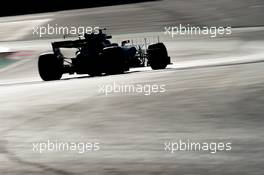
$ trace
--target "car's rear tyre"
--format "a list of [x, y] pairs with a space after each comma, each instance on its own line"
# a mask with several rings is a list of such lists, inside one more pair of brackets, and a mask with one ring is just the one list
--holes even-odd
[[61, 79], [63, 72], [63, 60], [59, 60], [54, 54], [44, 54], [39, 56], [38, 65], [39, 74], [42, 79], [42, 80], [47, 81], [57, 80]]
[[112, 47], [108, 47], [103, 50], [103, 54], [102, 54], [104, 62], [104, 67], [106, 75], [107, 74], [119, 74], [124, 73], [127, 68], [126, 69], [125, 58], [124, 53], [121, 47], [118, 47], [114, 46]]
[[148, 63], [151, 67], [154, 70], [161, 69], [165, 69], [170, 62], [170, 56], [169, 58], [168, 53], [166, 47], [163, 43], [157, 43], [149, 46], [147, 51], [148, 57]]
[[97, 76], [103, 75], [102, 74], [102, 67], [101, 69], [102, 64], [100, 60], [100, 57], [91, 56], [91, 58], [84, 56], [80, 54], [79, 53], [76, 57], [76, 59], [72, 59], [73, 63], [74, 66], [77, 74], [87, 74], [92, 77]]

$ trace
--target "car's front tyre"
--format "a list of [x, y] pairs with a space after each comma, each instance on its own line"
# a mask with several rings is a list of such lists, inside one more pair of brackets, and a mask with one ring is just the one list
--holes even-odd
[[170, 62], [170, 56], [169, 58], [168, 53], [166, 47], [163, 43], [157, 43], [149, 46], [147, 51], [148, 57], [148, 63], [151, 67], [154, 70], [161, 69], [165, 69]]

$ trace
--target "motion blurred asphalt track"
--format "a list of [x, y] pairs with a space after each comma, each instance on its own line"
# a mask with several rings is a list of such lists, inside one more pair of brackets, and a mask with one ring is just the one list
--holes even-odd
[[[192, 37], [188, 36], [172, 39], [161, 34], [161, 38], [167, 45], [174, 65], [170, 65], [168, 69], [160, 71], [151, 71], [147, 69], [132, 69], [128, 74], [101, 77], [75, 76], [65, 76], [62, 81], [42, 82], [37, 74], [37, 55], [44, 50], [48, 50], [50, 40], [40, 40], [31, 35], [32, 31], [22, 30], [27, 33], [10, 40], [21, 40], [0, 42], [1, 46], [9, 47], [14, 50], [34, 50], [33, 55], [9, 67], [0, 70], [0, 174], [14, 175], [19, 174], [122, 174], [190, 174], [263, 174], [264, 155], [263, 122], [264, 82], [263, 65], [264, 56], [263, 48], [264, 44], [263, 29], [249, 27], [262, 25], [263, 19], [263, 4], [258, 5], [254, 4], [246, 12], [246, 5], [241, 2], [224, 6], [224, 1], [219, 2], [221, 9], [216, 6], [212, 9], [206, 6], [211, 3], [197, 4], [177, 3], [160, 1], [160, 2], [120, 6], [112, 8], [108, 7], [86, 10], [81, 10], [13, 18], [2, 18], [2, 21], [18, 20], [23, 27], [23, 20], [35, 20], [50, 19], [49, 24], [74, 25], [88, 25], [105, 24], [113, 34], [140, 33], [135, 36], [144, 36], [143, 32], [162, 32], [164, 25], [176, 25], [180, 23], [192, 23], [200, 26], [207, 23], [222, 25], [228, 24], [238, 26], [248, 26], [249, 28], [236, 29], [231, 37], [212, 39], [208, 37]], [[45, 142], [49, 139], [62, 141], [89, 142], [97, 141], [101, 143], [101, 150], [97, 152], [90, 152], [83, 154], [64, 152], [57, 152], [40, 154], [32, 151], [32, 142]], [[188, 139], [199, 142], [232, 142], [232, 150], [228, 152], [219, 152], [215, 153], [189, 151], [172, 154], [164, 151], [164, 141], [178, 141]], [[166, 84], [166, 90], [164, 94], [145, 96], [141, 94], [131, 94], [113, 93], [107, 96], [99, 92], [99, 85], [108, 85], [114, 83], [119, 84]], [[2, 32], [1, 36], [5, 41], [7, 34]], [[247, 18], [236, 18], [245, 13]], [[15, 34], [17, 30], [9, 28], [10, 32]], [[126, 38], [126, 35], [119, 35], [120, 38]], [[3, 22], [2, 25], [11, 26]], [[210, 11], [205, 13], [204, 8]], [[235, 5], [238, 10], [234, 11]], [[209, 12], [213, 14], [208, 17]], [[185, 8], [181, 10], [183, 4]]]

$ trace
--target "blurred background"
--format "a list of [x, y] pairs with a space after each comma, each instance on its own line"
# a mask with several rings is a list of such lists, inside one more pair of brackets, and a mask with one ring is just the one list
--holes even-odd
[[[168, 0], [146, 1], [64, 1], [60, 0], [32, 1], [26, 0], [21, 2], [6, 1], [2, 4], [0, 14], [0, 57], [0, 173], [8, 175], [53, 174], [59, 175], [78, 174], [105, 174], [110, 175], [133, 174], [167, 174], [218, 174], [263, 175], [264, 153], [264, 129], [263, 125], [264, 103], [264, 48], [264, 2], [260, 0]], [[95, 26], [106, 27], [108, 33], [113, 34], [113, 41], [118, 42], [129, 39], [140, 42], [147, 38], [149, 42], [154, 42], [157, 37], [166, 45], [173, 64], [168, 66], [168, 69], [154, 71], [149, 68], [131, 69], [127, 74], [99, 77], [90, 77], [86, 75], [64, 75], [61, 81], [44, 82], [39, 78], [37, 63], [40, 54], [51, 50], [50, 43], [59, 40], [65, 40], [62, 35], [46, 35], [42, 37], [33, 34], [33, 27], [38, 26], [48, 26]], [[83, 154], [68, 152], [50, 152], [42, 154], [33, 151], [32, 142], [48, 142], [46, 140], [66, 142], [100, 142], [101, 147], [100, 151]], [[189, 140], [196, 142], [232, 142], [232, 150], [214, 153], [200, 151], [188, 151], [171, 154], [164, 151], [164, 143], [170, 141]], [[164, 34], [164, 26], [179, 26], [180, 24], [198, 26], [232, 26], [232, 34], [219, 36], [215, 38], [205, 35], [178, 35], [173, 38]], [[165, 85], [167, 91], [163, 94], [150, 95], [113, 93], [107, 96], [99, 92], [99, 85], [108, 85], [114, 83], [119, 84], [150, 84]], [[72, 39], [77, 37], [65, 38]]]

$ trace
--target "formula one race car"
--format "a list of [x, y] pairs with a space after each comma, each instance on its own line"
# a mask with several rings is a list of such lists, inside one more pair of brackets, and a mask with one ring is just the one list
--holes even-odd
[[[82, 74], [88, 74], [91, 76], [98, 76], [104, 74], [119, 74], [129, 70], [132, 67], [138, 67], [151, 66], [152, 69], [165, 69], [168, 64], [170, 64], [170, 58], [168, 55], [167, 50], [164, 44], [159, 42], [145, 47], [145, 49], [139, 45], [130, 44], [129, 40], [122, 42], [120, 47], [118, 44], [109, 42], [112, 37], [103, 33], [101, 29], [96, 33], [94, 32], [90, 34], [84, 34], [84, 38], [80, 38], [77, 40], [71, 40], [55, 42], [52, 43], [53, 53], [47, 53], [39, 56], [38, 67], [40, 76], [44, 81], [59, 80], [64, 73], [75, 74], [73, 73]], [[73, 58], [65, 57], [60, 50], [63, 48], [76, 48], [77, 50]]]

